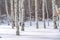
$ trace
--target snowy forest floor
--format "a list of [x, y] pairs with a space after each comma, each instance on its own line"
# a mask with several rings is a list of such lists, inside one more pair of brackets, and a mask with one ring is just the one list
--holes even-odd
[[43, 22], [39, 22], [39, 29], [36, 29], [35, 24], [36, 23], [32, 22], [32, 26], [29, 26], [29, 21], [28, 21], [26, 22], [25, 23], [25, 31], [21, 31], [21, 28], [20, 31], [20, 36], [17, 36], [16, 33], [16, 28], [12, 29], [11, 25], [7, 26], [9, 25], [5, 24], [0, 25], [0, 38], [1, 36], [0, 40], [60, 40], [60, 37], [59, 26], [58, 29], [53, 29], [53, 23], [52, 22], [48, 22], [51, 24], [48, 26], [46, 21], [46, 29], [44, 29], [43, 24]]

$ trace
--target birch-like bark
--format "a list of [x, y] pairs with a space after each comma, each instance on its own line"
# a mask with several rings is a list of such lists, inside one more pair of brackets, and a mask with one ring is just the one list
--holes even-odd
[[19, 26], [21, 26], [21, 23], [22, 19], [21, 21], [22, 17], [21, 19], [22, 15], [22, 9], [21, 4], [22, 6], [22, 0], [19, 0]]
[[45, 0], [46, 11], [47, 15], [48, 27], [49, 25], [49, 18], [48, 9], [47, 4], [47, 0]]
[[42, 0], [43, 4], [42, 2], [42, 10], [43, 18], [44, 28], [46, 28], [45, 21], [45, 7], [44, 9], [45, 4], [45, 0]]
[[15, 26], [15, 9], [14, 4], [15, 6], [14, 1], [14, 0], [13, 1], [13, 17], [14, 15], [13, 20], [13, 26], [11, 27]]
[[[59, 9], [59, 24], [60, 22], [60, 7]], [[59, 25], [60, 27], [60, 24]]]
[[19, 12], [19, 0], [14, 0], [14, 5], [15, 3], [14, 7], [15, 5], [15, 23], [16, 31], [16, 35], [19, 35], [19, 23], [18, 25], [19, 20], [18, 16]]
[[28, 0], [28, 5], [29, 9], [30, 19], [30, 26], [32, 26], [31, 17], [31, 0]]
[[40, 28], [38, 26], [38, 9], [37, 5], [38, 7], [37, 2], [39, 0], [35, 0], [35, 18], [36, 24], [36, 28]]
[[59, 27], [59, 11], [57, 5], [55, 5], [56, 13], [58, 23], [57, 24]]
[[5, 5], [7, 16], [8, 20], [8, 24], [9, 26], [9, 21], [10, 17], [9, 16], [8, 9], [7, 0], [5, 0]]
[[56, 20], [55, 12], [56, 14], [55, 5], [55, 0], [52, 0], [52, 7], [53, 17], [54, 29], [57, 29]]
[[15, 24], [15, 22], [14, 19], [15, 21], [14, 16], [14, 12], [13, 8], [14, 10], [13, 5], [13, 1], [15, 0], [10, 0], [11, 6], [11, 18], [12, 24], [12, 28], [14, 28]]
[[24, 16], [25, 12], [24, 7], [24, 1], [26, 0], [22, 0], [22, 6], [21, 4], [22, 10], [22, 16], [21, 25], [21, 27], [22, 25], [21, 30], [24, 31]]

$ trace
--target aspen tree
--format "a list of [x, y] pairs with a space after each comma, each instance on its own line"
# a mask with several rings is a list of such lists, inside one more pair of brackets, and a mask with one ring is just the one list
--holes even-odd
[[30, 26], [32, 26], [31, 17], [31, 0], [28, 0], [28, 5], [29, 9], [30, 19]]
[[49, 18], [48, 9], [47, 4], [47, 0], [45, 0], [46, 10], [47, 15], [48, 25], [49, 27]]
[[35, 18], [36, 24], [36, 28], [40, 28], [38, 26], [38, 12], [37, 1], [39, 0], [35, 0]]
[[45, 7], [44, 9], [45, 4], [45, 0], [42, 0], [43, 4], [42, 2], [42, 10], [43, 18], [44, 28], [46, 28], [45, 21]]
[[52, 0], [52, 9], [53, 17], [54, 29], [57, 29], [56, 20], [55, 9], [55, 0]]
[[57, 5], [55, 5], [56, 13], [58, 23], [57, 24], [59, 27], [59, 11]]
[[21, 25], [22, 17], [21, 19], [22, 15], [22, 9], [21, 4], [22, 6], [22, 0], [19, 0], [19, 23], [20, 27]]
[[21, 30], [24, 31], [24, 16], [25, 12], [24, 7], [24, 0], [22, 0], [22, 4], [21, 2], [22, 6], [21, 4], [22, 10], [22, 15], [21, 26]]
[[19, 19], [18, 15], [19, 13], [19, 0], [14, 0], [14, 5], [15, 3], [14, 7], [15, 5], [15, 23], [16, 31], [16, 35], [19, 35], [19, 23], [18, 25]]
[[9, 24], [9, 19], [10, 19], [8, 11], [8, 7], [7, 0], [5, 0], [5, 6], [7, 15], [8, 21], [8, 26]]
[[15, 0], [10, 0], [11, 6], [11, 19], [12, 23], [12, 27], [13, 29], [15, 25], [14, 20], [14, 13], [13, 2]]

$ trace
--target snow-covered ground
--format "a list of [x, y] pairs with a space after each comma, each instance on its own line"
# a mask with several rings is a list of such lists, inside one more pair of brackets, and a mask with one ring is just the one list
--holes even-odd
[[29, 26], [29, 21], [28, 21], [26, 22], [25, 23], [25, 31], [21, 31], [21, 28], [20, 31], [20, 36], [17, 36], [16, 33], [16, 28], [14, 29], [11, 28], [11, 25], [8, 26], [7, 24], [1, 25], [0, 26], [0, 38], [1, 36], [0, 40], [60, 40], [60, 34], [59, 29], [53, 29], [53, 24], [51, 20], [49, 23], [51, 25], [48, 26], [46, 21], [46, 27], [48, 28], [44, 29], [43, 24], [44, 23], [40, 21], [39, 24], [39, 29], [36, 29], [35, 24], [35, 22], [32, 22], [32, 26]]

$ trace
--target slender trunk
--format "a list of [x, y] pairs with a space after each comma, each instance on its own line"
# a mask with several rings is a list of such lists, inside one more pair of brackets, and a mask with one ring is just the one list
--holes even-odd
[[11, 27], [15, 26], [15, 9], [14, 4], [15, 6], [14, 1], [14, 0], [13, 1], [13, 17], [14, 15], [13, 20], [13, 26]]
[[16, 31], [16, 35], [19, 35], [19, 23], [18, 25], [19, 20], [18, 16], [19, 12], [19, 0], [14, 0], [15, 6], [14, 4], [15, 8], [15, 23]]
[[24, 7], [24, 0], [22, 0], [22, 6], [21, 4], [22, 8], [22, 18], [21, 27], [22, 25], [21, 30], [24, 31], [24, 13], [25, 15], [24, 10], [25, 12]]
[[[60, 14], [59, 15], [59, 27], [60, 25]], [[59, 12], [60, 13], [60, 9]]]
[[38, 7], [37, 2], [39, 0], [35, 0], [35, 16], [36, 26], [37, 30], [39, 28], [38, 25], [38, 9], [37, 5]]
[[[0, 8], [0, 18], [1, 16], [1, 6]], [[0, 19], [0, 23], [1, 25], [1, 21]]]
[[15, 0], [10, 0], [11, 6], [11, 19], [12, 23], [12, 27], [13, 29], [15, 25], [14, 18], [14, 14], [13, 5], [13, 1]]
[[58, 21], [57, 19], [58, 23], [57, 25], [59, 26], [59, 14], [58, 16]]
[[44, 28], [46, 28], [45, 21], [45, 7], [44, 9], [45, 4], [45, 0], [41, 0], [43, 1], [42, 6], [42, 10], [43, 16]]
[[22, 15], [22, 6], [21, 8], [22, 3], [21, 5], [22, 0], [19, 0], [19, 26], [21, 26], [21, 21], [22, 17], [21, 19]]
[[1, 6], [0, 8], [0, 17], [1, 15]]
[[30, 19], [30, 26], [32, 26], [31, 17], [31, 9], [30, 5], [31, 7], [31, 2], [32, 1], [28, 0], [28, 5], [29, 9]]
[[0, 1], [0, 17], [1, 15], [1, 0]]
[[8, 21], [8, 26], [9, 24], [9, 18], [10, 20], [8, 10], [7, 0], [5, 0], [5, 6], [7, 15]]
[[52, 5], [53, 17], [54, 29], [57, 29], [56, 20], [55, 9], [55, 0], [52, 0]]
[[47, 0], [45, 0], [46, 9], [47, 15], [48, 27], [49, 25], [49, 20], [48, 9], [47, 4]]
[[57, 5], [55, 5], [56, 13], [58, 23], [57, 24], [59, 27], [59, 13]]

